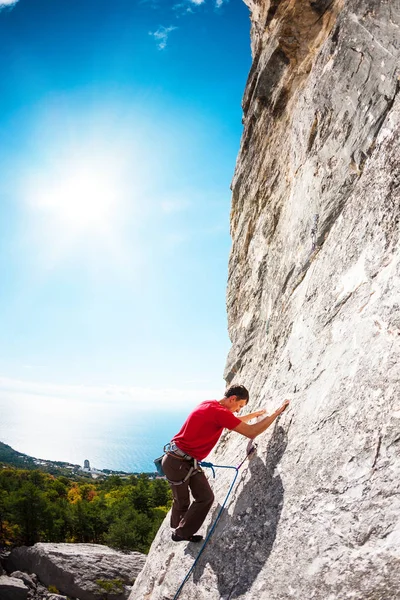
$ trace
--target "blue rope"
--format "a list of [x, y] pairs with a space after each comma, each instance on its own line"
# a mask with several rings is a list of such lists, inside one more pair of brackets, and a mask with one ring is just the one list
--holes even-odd
[[201, 466], [208, 467], [212, 469], [215, 478], [215, 473], [214, 468], [222, 468], [233, 469], [236, 471], [235, 475], [228, 492], [223, 503], [211, 528], [199, 552], [190, 569], [186, 575], [175, 595], [173, 600], [177, 600], [184, 586], [188, 580], [195, 567], [207, 544], [212, 534], [215, 529], [224, 508], [233, 488], [237, 478], [239, 470], [247, 458], [254, 450], [253, 447], [248, 453], [243, 461], [236, 467], [232, 466], [220, 465], [215, 465], [211, 463], [202, 461], [202, 462], [197, 463]]

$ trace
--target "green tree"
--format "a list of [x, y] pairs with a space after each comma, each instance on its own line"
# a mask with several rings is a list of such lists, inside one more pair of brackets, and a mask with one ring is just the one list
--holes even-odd
[[154, 507], [166, 506], [170, 504], [171, 499], [171, 495], [170, 488], [168, 484], [165, 480], [161, 479], [155, 479], [152, 483], [150, 497], [151, 501], [151, 505]]
[[15, 501], [13, 511], [16, 523], [20, 526], [21, 538], [22, 543], [28, 545], [32, 545], [39, 541], [43, 522], [43, 516], [46, 510], [46, 501], [44, 495], [31, 481], [23, 482], [21, 489], [13, 493]]
[[46, 494], [48, 501], [43, 516], [43, 541], [54, 542], [64, 542], [68, 537], [71, 530], [71, 526], [69, 508], [69, 504], [65, 498], [59, 498], [57, 495], [54, 499], [55, 490], [51, 490]]
[[76, 503], [70, 505], [71, 525], [72, 532], [74, 541], [79, 542], [91, 542], [91, 530], [87, 512], [88, 502], [79, 499]]
[[68, 493], [68, 490], [70, 486], [68, 481], [65, 477], [61, 477], [51, 482], [50, 486], [52, 490], [54, 490], [57, 494], [59, 498], [66, 498]]
[[129, 514], [124, 515], [112, 523], [105, 538], [106, 543], [113, 547], [123, 550], [133, 550], [141, 552], [148, 552], [152, 540], [153, 526], [153, 521], [146, 515], [131, 509]]
[[102, 487], [106, 490], [111, 490], [117, 488], [119, 488], [123, 486], [123, 480], [117, 475], [111, 475], [104, 481]]
[[0, 545], [5, 544], [6, 540], [6, 523], [9, 518], [9, 508], [8, 495], [5, 490], [0, 489]]
[[7, 468], [0, 470], [0, 543], [22, 543], [30, 545], [38, 541], [59, 542], [66, 541], [106, 543], [125, 549], [147, 551], [167, 511], [171, 501], [171, 493], [165, 480], [153, 480], [144, 474], [126, 479], [114, 475], [105, 481], [90, 481], [73, 478], [57, 477], [35, 470]]
[[104, 543], [104, 537], [111, 523], [104, 498], [100, 496], [97, 496], [86, 506], [86, 513], [91, 536], [91, 541], [94, 543]]
[[34, 470], [28, 473], [28, 480], [32, 482], [36, 487], [42, 490], [44, 490], [46, 486], [46, 484], [49, 480], [49, 477], [45, 474], [41, 472], [38, 470]]
[[144, 480], [140, 480], [136, 486], [132, 488], [130, 496], [131, 503], [136, 510], [140, 512], [147, 513], [150, 507], [150, 493], [149, 482]]

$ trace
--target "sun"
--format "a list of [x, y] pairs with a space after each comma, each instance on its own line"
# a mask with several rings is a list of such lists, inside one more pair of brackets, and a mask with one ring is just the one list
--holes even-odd
[[69, 149], [69, 153], [54, 146], [50, 158], [38, 156], [33, 166], [21, 180], [21, 196], [26, 225], [24, 243], [30, 245], [33, 262], [48, 270], [63, 264], [67, 267], [77, 264], [94, 272], [107, 265], [122, 269], [126, 262], [128, 238], [127, 227], [132, 221], [132, 204], [136, 198], [132, 183], [133, 172], [132, 165], [128, 171], [125, 155], [114, 144], [111, 151], [100, 144]]
[[117, 215], [120, 205], [118, 190], [118, 184], [110, 173], [99, 168], [87, 167], [79, 167], [61, 175], [59, 173], [34, 193], [33, 201], [35, 209], [54, 221], [56, 225], [75, 234], [101, 234], [106, 232]]

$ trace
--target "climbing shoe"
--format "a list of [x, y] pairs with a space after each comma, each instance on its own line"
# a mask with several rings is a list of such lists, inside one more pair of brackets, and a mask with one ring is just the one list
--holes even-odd
[[187, 541], [195, 543], [199, 543], [203, 540], [203, 536], [201, 535], [193, 535], [188, 538], [183, 538], [178, 535], [174, 532], [171, 537], [174, 542]]

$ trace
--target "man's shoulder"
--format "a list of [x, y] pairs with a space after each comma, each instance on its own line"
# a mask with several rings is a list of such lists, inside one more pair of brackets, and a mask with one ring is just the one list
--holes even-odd
[[217, 400], [204, 400], [206, 401], [202, 401], [197, 407], [198, 408], [206, 408], [209, 406], [219, 406], [219, 404]]
[[200, 409], [213, 410], [217, 410], [221, 408], [222, 408], [218, 401], [216, 400], [205, 400], [197, 407]]
[[209, 414], [212, 414], [219, 418], [231, 417], [233, 413], [219, 402], [218, 400], [211, 400], [201, 403], [200, 407]]

